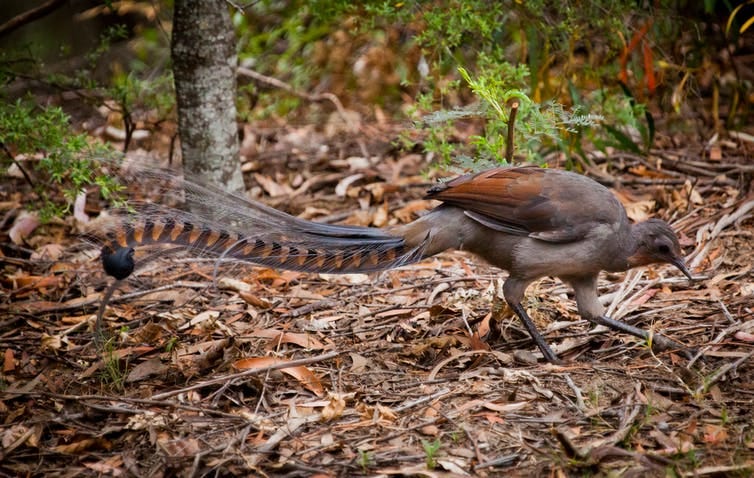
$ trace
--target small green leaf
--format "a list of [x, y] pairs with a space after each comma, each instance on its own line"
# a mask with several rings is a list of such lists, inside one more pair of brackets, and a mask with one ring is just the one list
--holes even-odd
[[639, 155], [643, 155], [644, 153], [640, 147], [627, 135], [621, 131], [614, 127], [610, 125], [604, 125], [605, 129], [617, 140], [619, 146], [624, 150], [632, 152]]

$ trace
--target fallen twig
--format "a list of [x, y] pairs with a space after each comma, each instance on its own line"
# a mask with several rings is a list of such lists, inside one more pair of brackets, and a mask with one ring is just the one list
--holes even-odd
[[707, 392], [710, 387], [722, 379], [725, 375], [725, 374], [734, 369], [754, 356], [754, 351], [751, 352], [741, 357], [735, 361], [726, 364], [710, 376], [709, 380], [707, 380], [694, 391], [697, 396]]
[[346, 113], [345, 109], [336, 95], [328, 92], [317, 94], [311, 94], [298, 91], [288, 84], [275, 78], [264, 75], [250, 69], [243, 67], [238, 67], [237, 72], [242, 75], [250, 77], [254, 79], [285, 91], [294, 95], [312, 102], [329, 101], [334, 105], [345, 124], [350, 126], [352, 122]]
[[289, 361], [265, 367], [252, 368], [238, 373], [230, 374], [203, 381], [188, 387], [183, 388], [151, 396], [153, 400], [157, 400], [162, 399], [215, 384], [250, 376], [268, 372], [274, 370], [279, 370], [298, 366], [307, 365], [334, 358], [343, 353], [339, 351], [334, 351], [328, 353], [312, 357]]

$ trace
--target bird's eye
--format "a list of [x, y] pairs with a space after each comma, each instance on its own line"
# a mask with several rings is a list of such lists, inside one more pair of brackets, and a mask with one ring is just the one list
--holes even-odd
[[670, 249], [668, 245], [664, 244], [660, 244], [658, 248], [658, 251], [663, 254], [667, 254], [670, 253]]

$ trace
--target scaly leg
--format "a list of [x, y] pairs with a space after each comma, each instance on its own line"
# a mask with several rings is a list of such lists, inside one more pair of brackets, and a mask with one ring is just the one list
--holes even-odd
[[602, 325], [614, 330], [634, 336], [650, 342], [656, 351], [679, 350], [686, 358], [691, 359], [694, 355], [694, 351], [683, 345], [659, 333], [652, 333], [603, 315], [591, 318], [585, 317], [586, 319], [595, 324]]
[[531, 337], [538, 347], [547, 361], [554, 364], [562, 364], [562, 362], [557, 356], [547, 343], [537, 328], [520, 303], [509, 303], [510, 306], [523, 323]]
[[552, 363], [562, 363], [555, 353], [549, 346], [530, 318], [521, 304], [525, 291], [531, 281], [513, 277], [509, 277], [505, 282], [503, 288], [503, 293], [506, 301], [522, 322], [546, 360]]

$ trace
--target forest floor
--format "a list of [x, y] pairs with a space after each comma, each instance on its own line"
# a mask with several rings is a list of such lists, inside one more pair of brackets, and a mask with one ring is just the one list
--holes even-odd
[[[0, 306], [0, 349], [3, 353], [0, 385], [0, 476], [536, 476], [754, 476], [754, 273], [753, 144], [722, 142], [718, 149], [668, 138], [647, 158], [618, 154], [585, 167], [588, 174], [614, 189], [634, 220], [657, 215], [673, 222], [697, 280], [690, 282], [671, 266], [601, 276], [600, 291], [613, 318], [662, 333], [701, 352], [692, 362], [677, 352], [657, 354], [636, 338], [597, 328], [579, 318], [571, 292], [557, 280], [544, 279], [530, 286], [525, 306], [565, 365], [546, 364], [516, 318], [505, 308], [499, 289], [506, 274], [465, 253], [448, 252], [416, 264], [378, 274], [336, 276], [282, 271], [236, 264], [215, 273], [215, 262], [172, 256], [151, 262], [118, 288], [103, 315], [110, 339], [98, 350], [93, 341], [94, 318], [109, 280], [101, 269], [96, 246], [82, 242], [68, 220], [41, 226], [19, 246], [9, 240], [10, 221], [4, 220], [0, 234], [3, 290]], [[390, 128], [362, 125], [356, 134], [291, 127], [247, 128], [242, 150], [251, 159], [243, 165], [251, 195], [277, 208], [308, 219], [378, 226], [409, 221], [433, 206], [421, 196], [435, 180], [426, 155], [394, 150]], [[8, 177], [0, 199], [1, 214], [11, 218], [30, 200], [22, 180]], [[128, 157], [163, 157], [159, 149], [146, 146]]]

